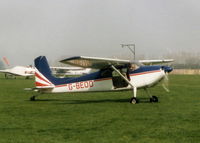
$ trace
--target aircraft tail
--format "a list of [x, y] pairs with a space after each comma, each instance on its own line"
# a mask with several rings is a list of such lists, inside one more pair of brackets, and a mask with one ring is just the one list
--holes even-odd
[[61, 85], [66, 84], [68, 79], [73, 79], [71, 78], [57, 78], [53, 76], [51, 71], [49, 65], [45, 56], [40, 56], [35, 59], [35, 65], [36, 69], [35, 74], [35, 80], [36, 88], [53, 88], [58, 85]]
[[10, 64], [7, 58], [5, 57], [3, 57], [3, 61], [6, 66], [10, 66]]
[[53, 88], [55, 86], [54, 83], [55, 77], [53, 77], [51, 71], [49, 67], [49, 65], [45, 56], [40, 56], [36, 58], [34, 62], [35, 62], [36, 71], [35, 72], [35, 82], [36, 88]]

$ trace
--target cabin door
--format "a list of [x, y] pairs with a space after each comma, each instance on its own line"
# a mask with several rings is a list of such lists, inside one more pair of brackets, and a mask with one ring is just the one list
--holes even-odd
[[[113, 71], [112, 74], [112, 80], [114, 88], [121, 88], [129, 86], [128, 85], [128, 83], [115, 71]], [[121, 68], [123, 69], [118, 69], [121, 73], [122, 74], [128, 79], [130, 80], [129, 73], [128, 74], [128, 69], [126, 68]]]

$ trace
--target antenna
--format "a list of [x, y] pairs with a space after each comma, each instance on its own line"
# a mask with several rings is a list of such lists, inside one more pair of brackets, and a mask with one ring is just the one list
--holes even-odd
[[122, 48], [124, 48], [124, 47], [129, 49], [133, 55], [134, 60], [135, 62], [135, 44], [121, 44]]

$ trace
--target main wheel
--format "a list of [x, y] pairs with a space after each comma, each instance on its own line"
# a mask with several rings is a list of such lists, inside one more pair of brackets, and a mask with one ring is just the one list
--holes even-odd
[[150, 102], [158, 102], [158, 98], [156, 96], [152, 96], [152, 98], [150, 98]]
[[35, 96], [32, 96], [30, 99], [30, 101], [35, 101]]
[[130, 103], [133, 104], [139, 103], [139, 100], [137, 98], [133, 97], [132, 99], [131, 97]]

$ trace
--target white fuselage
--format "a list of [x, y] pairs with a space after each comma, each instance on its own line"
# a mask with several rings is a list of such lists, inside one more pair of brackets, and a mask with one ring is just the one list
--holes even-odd
[[[105, 78], [94, 80], [89, 80], [78, 82], [71, 83], [60, 85], [55, 86], [52, 88], [47, 88], [41, 89], [39, 90], [43, 92], [54, 93], [73, 92], [80, 92], [99, 91], [107, 91], [126, 90], [131, 89], [133, 88], [129, 85], [128, 85], [125, 87], [120, 88], [116, 88], [113, 84], [113, 80], [111, 76], [110, 78]], [[137, 88], [143, 88], [150, 87], [154, 85], [164, 78], [165, 74], [165, 73], [162, 69], [158, 70], [143, 72], [132, 74], [130, 74], [130, 82]]]

